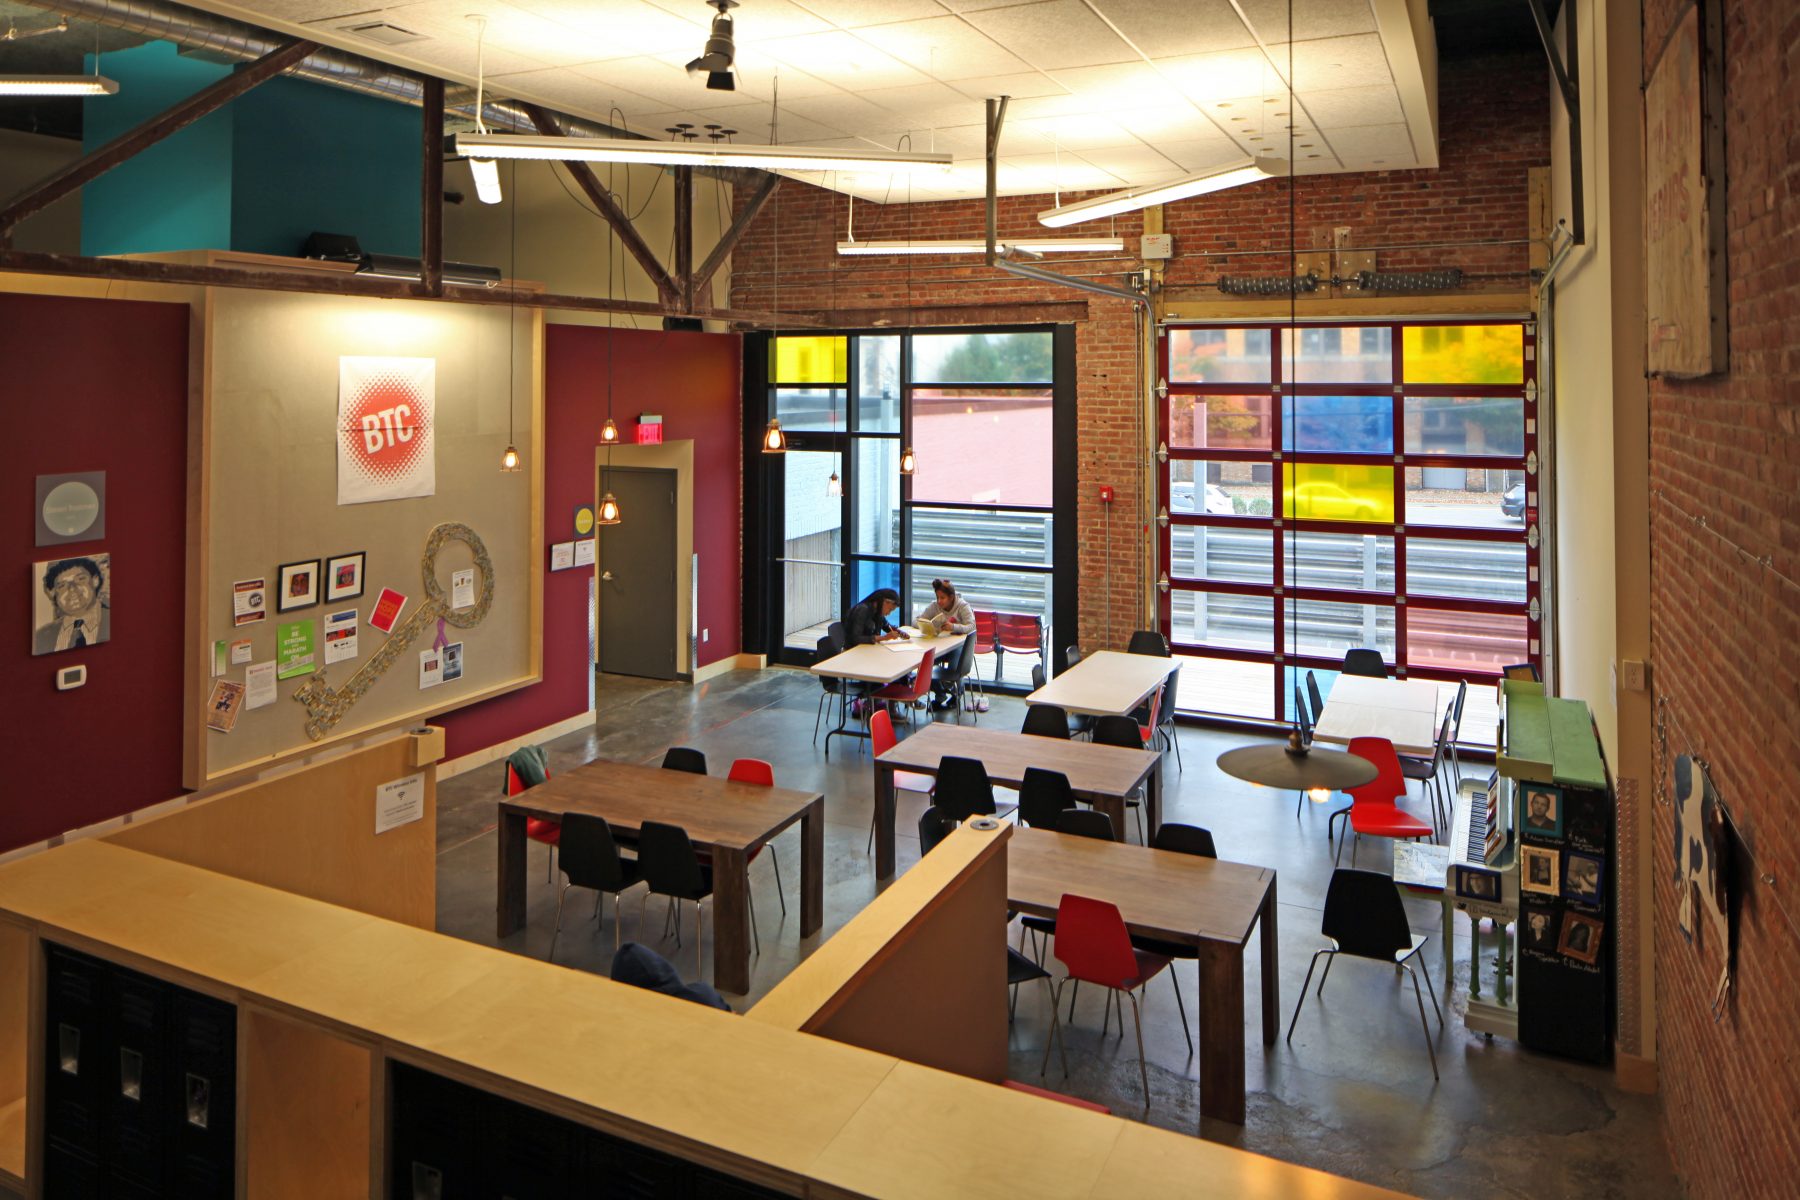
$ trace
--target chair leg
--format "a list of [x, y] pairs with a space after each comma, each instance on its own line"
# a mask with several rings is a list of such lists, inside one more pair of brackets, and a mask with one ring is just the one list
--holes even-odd
[[815, 729], [813, 737], [813, 744], [816, 745], [823, 711], [830, 696], [829, 692], [822, 691], [816, 712], [815, 721]]
[[1061, 989], [1068, 981], [1066, 977], [1061, 985], [1047, 980], [1051, 990], [1051, 1002], [1052, 1024], [1049, 1037], [1047, 1039], [1043, 1058], [1040, 1068], [1040, 1077], [1046, 1074], [1052, 1043], [1058, 1048], [1061, 1058], [1064, 1077], [1068, 1075], [1066, 1052], [1066, 1046], [1061, 1034], [1061, 1025], [1058, 1019]]
[[1323, 989], [1328, 978], [1331, 968], [1335, 961], [1336, 952], [1328, 949], [1326, 952], [1330, 955], [1327, 960], [1326, 967], [1320, 978], [1321, 980], [1318, 995], [1322, 1000]]
[[1069, 1013], [1067, 1020], [1071, 1025], [1073, 1022], [1074, 1011], [1078, 997], [1080, 979], [1074, 980], [1074, 986], [1071, 990]]
[[1425, 977], [1427, 992], [1433, 1002], [1433, 1009], [1438, 1019], [1441, 1031], [1443, 1027], [1443, 1019], [1441, 1009], [1435, 993], [1435, 987], [1432, 982], [1430, 972], [1422, 969], [1419, 973]]
[[1169, 974], [1174, 990], [1185, 1039], [1186, 1037], [1190, 1058], [1194, 1052], [1192, 1036], [1185, 1013], [1185, 1007], [1179, 983], [1179, 977], [1172, 963], [1169, 968]]
[[1170, 747], [1174, 750], [1177, 760], [1179, 772], [1184, 773], [1184, 766], [1179, 742], [1176, 736], [1174, 723], [1170, 722], [1166, 727], [1165, 737]]
[[[1140, 1066], [1140, 1074], [1144, 1092], [1144, 1106], [1147, 1113], [1150, 1106], [1151, 1098], [1148, 1082], [1147, 1067], [1143, 1044], [1141, 1011], [1138, 998], [1135, 993], [1125, 992], [1124, 995], [1132, 1002], [1134, 1017], [1134, 1029], [1136, 1036]], [[1121, 1006], [1121, 1027], [1122, 1025], [1122, 1004]]]
[[760, 956], [760, 940], [755, 910], [753, 889], [746, 886], [746, 894], [753, 937], [753, 954]]
[[788, 914], [785, 904], [784, 890], [782, 886], [778, 850], [774, 845], [770, 844], [769, 849], [778, 887], [778, 897], [784, 917]]
[[1307, 976], [1302, 985], [1287, 1035], [1286, 1040], [1290, 1043], [1314, 971], [1320, 955], [1329, 955], [1333, 953], [1328, 949], [1319, 949], [1312, 957]]
[[1435, 1059], [1435, 1053], [1421, 996], [1417, 974], [1409, 964], [1401, 964], [1412, 979], [1416, 1001], [1421, 1021], [1421, 1025], [1432, 1067], [1434, 1080], [1440, 1079]]
[[552, 844], [548, 849], [546, 881], [548, 883], [553, 881], [555, 866], [556, 847]]
[[695, 934], [696, 966], [695, 978], [700, 980], [704, 977], [702, 925], [703, 920], [704, 906], [701, 902], [696, 901], [696, 930]]
[[[1116, 992], [1108, 990], [1103, 1007], [1103, 1025], [1101, 1035], [1102, 1042], [1109, 1028], [1113, 1002], [1116, 997]], [[1120, 1032], [1122, 1036], [1122, 1012], [1121, 1015], [1121, 1027]]]
[[560, 932], [563, 904], [570, 885], [565, 884], [559, 893], [556, 921], [551, 945], [546, 961], [553, 961], [556, 944]]

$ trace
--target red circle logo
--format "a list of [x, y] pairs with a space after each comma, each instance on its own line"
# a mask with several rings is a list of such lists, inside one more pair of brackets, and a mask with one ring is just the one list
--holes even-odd
[[431, 418], [415, 382], [394, 374], [382, 373], [367, 380], [351, 399], [346, 409], [347, 419], [342, 433], [352, 461], [371, 479], [394, 483], [408, 474], [424, 453]]

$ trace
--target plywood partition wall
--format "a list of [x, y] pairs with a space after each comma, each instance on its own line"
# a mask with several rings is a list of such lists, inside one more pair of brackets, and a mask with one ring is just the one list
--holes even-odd
[[[198, 800], [146, 822], [132, 824], [104, 839], [117, 845], [427, 929], [435, 927], [435, 764], [442, 751], [442, 733], [434, 728], [419, 734], [403, 733]], [[420, 819], [376, 834], [377, 791], [383, 784], [419, 775], [424, 798]]]
[[318, 1197], [356, 1196], [371, 1186], [371, 1156], [374, 1139], [373, 1106], [377, 1057], [373, 1050], [255, 1007], [244, 1006], [239, 1021], [242, 1122], [245, 1147], [246, 1196], [259, 1200], [313, 1200]]
[[996, 1084], [1006, 1078], [1008, 1051], [1006, 968], [1006, 844], [1013, 826], [992, 821], [989, 830], [966, 823], [807, 958], [748, 1013], [749, 1019], [824, 1037]]

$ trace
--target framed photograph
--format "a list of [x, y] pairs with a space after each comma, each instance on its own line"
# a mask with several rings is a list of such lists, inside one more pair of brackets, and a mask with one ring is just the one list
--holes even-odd
[[1601, 906], [1604, 868], [1604, 861], [1598, 857], [1571, 851], [1566, 856], [1563, 884], [1563, 895], [1569, 899], [1595, 907]]
[[355, 552], [334, 557], [327, 560], [325, 568], [325, 601], [334, 602], [361, 597], [364, 592], [364, 576], [366, 552]]
[[1559, 856], [1556, 850], [1525, 845], [1521, 847], [1521, 868], [1520, 886], [1523, 891], [1554, 896], [1560, 894], [1560, 883]]
[[1456, 868], [1455, 893], [1460, 898], [1488, 903], [1498, 903], [1501, 898], [1501, 884], [1499, 875], [1495, 872], [1459, 864]]
[[1551, 785], [1532, 783], [1520, 784], [1520, 803], [1522, 815], [1521, 833], [1542, 838], [1561, 838], [1563, 834], [1564, 800], [1560, 789]]
[[33, 656], [80, 649], [104, 643], [110, 639], [110, 614], [112, 606], [110, 553], [93, 553], [37, 562], [31, 565], [32, 625], [32, 652]]
[[1558, 940], [1558, 913], [1553, 910], [1527, 909], [1522, 915], [1521, 930], [1526, 948], [1548, 954], [1556, 952]]
[[1563, 916], [1558, 948], [1559, 952], [1568, 957], [1590, 965], [1597, 960], [1604, 926], [1599, 919], [1574, 912], [1565, 912]]
[[319, 603], [321, 594], [320, 573], [320, 560], [314, 559], [281, 565], [278, 569], [278, 579], [275, 592], [277, 613], [282, 613], [314, 606]]

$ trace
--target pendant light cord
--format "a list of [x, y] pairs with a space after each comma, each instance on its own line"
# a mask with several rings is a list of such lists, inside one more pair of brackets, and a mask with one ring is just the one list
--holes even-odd
[[515, 389], [516, 371], [514, 358], [516, 349], [516, 309], [517, 281], [516, 260], [517, 216], [519, 201], [516, 185], [517, 160], [512, 160], [509, 169], [508, 189], [512, 199], [510, 207], [509, 274], [509, 321], [507, 333], [508, 348], [509, 446], [516, 448], [515, 411], [516, 406]]

